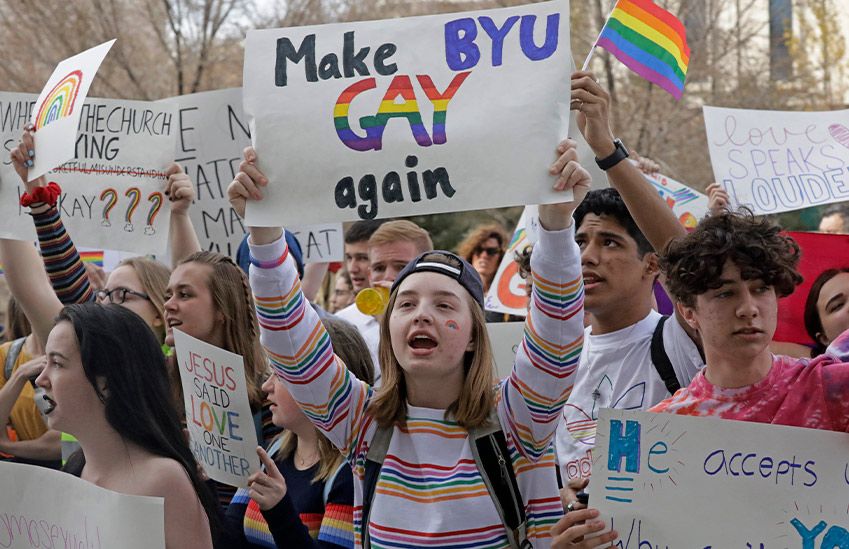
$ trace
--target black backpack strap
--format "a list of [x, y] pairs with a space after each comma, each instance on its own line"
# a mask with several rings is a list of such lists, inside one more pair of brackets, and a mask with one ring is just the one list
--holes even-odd
[[504, 525], [507, 533], [511, 549], [523, 549], [533, 547], [527, 538], [527, 522], [524, 505], [513, 468], [506, 436], [501, 427], [495, 408], [490, 415], [487, 426], [470, 429], [470, 446], [479, 471]]
[[13, 341], [7, 353], [6, 357], [4, 370], [5, 380], [8, 382], [12, 374], [13, 370], [26, 339], [26, 337], [22, 337]]
[[672, 364], [664, 348], [663, 335], [663, 329], [665, 322], [671, 317], [667, 316], [662, 316], [658, 322], [652, 336], [651, 347], [651, 360], [657, 372], [664, 383], [668, 391], [673, 394], [681, 388]]
[[366, 458], [364, 469], [363, 492], [361, 519], [361, 531], [362, 549], [370, 549], [370, 540], [368, 534], [368, 528], [371, 506], [374, 498], [377, 481], [391, 441], [394, 426], [382, 427], [378, 425], [377, 429], [370, 443]]

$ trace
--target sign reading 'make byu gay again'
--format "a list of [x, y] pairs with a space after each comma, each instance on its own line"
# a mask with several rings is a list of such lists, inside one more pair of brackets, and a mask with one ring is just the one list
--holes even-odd
[[569, 2], [559, 0], [497, 10], [307, 27], [250, 31], [247, 36], [244, 77], [244, 98], [259, 166], [271, 182], [263, 202], [249, 202], [246, 223], [256, 225], [301, 224], [435, 213], [564, 200], [563, 194], [550, 191], [555, 179], [548, 173], [557, 144], [568, 132], [570, 88]]

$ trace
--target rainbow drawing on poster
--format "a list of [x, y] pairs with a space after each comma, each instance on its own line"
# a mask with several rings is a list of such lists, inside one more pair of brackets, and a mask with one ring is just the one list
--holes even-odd
[[130, 232], [134, 230], [132, 222], [132, 218], [140, 202], [141, 192], [137, 187], [131, 187], [124, 193], [126, 197], [130, 197], [130, 203], [127, 208], [125, 215], [125, 225], [124, 230]]
[[366, 133], [365, 137], [358, 136], [350, 127], [349, 118], [350, 106], [355, 97], [376, 87], [376, 78], [370, 78], [354, 83], [341, 93], [334, 107], [334, 124], [340, 140], [348, 147], [356, 151], [381, 150], [383, 133], [390, 118], [400, 117], [408, 120], [416, 143], [424, 147], [446, 143], [446, 121], [448, 104], [471, 71], [456, 74], [444, 92], [439, 92], [428, 75], [417, 75], [418, 83], [433, 106], [433, 138], [429, 135], [422, 118], [411, 79], [406, 75], [400, 75], [393, 78], [374, 116], [368, 116], [360, 118], [360, 124]]
[[41, 128], [57, 120], [68, 116], [72, 114], [79, 89], [82, 83], [83, 75], [80, 70], [74, 70], [57, 83], [49, 93], [39, 108], [35, 121], [36, 130]]
[[83, 263], [95, 265], [99, 267], [103, 267], [104, 255], [104, 251], [100, 250], [98, 251], [79, 251], [79, 256]]
[[153, 225], [155, 219], [163, 205], [163, 195], [159, 192], [153, 192], [148, 196], [148, 200], [152, 205], [147, 215], [146, 222], [146, 226], [143, 233], [150, 235], [155, 234], [155, 229]]
[[111, 226], [111, 222], [109, 218], [110, 213], [117, 202], [117, 192], [111, 188], [107, 188], [102, 191], [99, 197], [101, 201], [106, 201], [102, 213], [102, 220], [101, 224], [104, 226]]

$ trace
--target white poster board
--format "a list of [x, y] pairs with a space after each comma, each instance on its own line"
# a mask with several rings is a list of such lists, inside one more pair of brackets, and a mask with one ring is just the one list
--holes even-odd
[[429, 214], [564, 200], [564, 194], [551, 191], [555, 179], [548, 173], [557, 143], [568, 133], [570, 88], [569, 1], [558, 0], [497, 10], [282, 29], [254, 30], [247, 33], [244, 76], [245, 110], [249, 116], [260, 169], [276, 184], [265, 190], [266, 200], [248, 203], [247, 221], [255, 225], [298, 224]]
[[[195, 185], [196, 199], [190, 210], [190, 216], [202, 248], [234, 257], [245, 234], [245, 225], [230, 205], [227, 196], [227, 188], [238, 172], [244, 148], [251, 145], [249, 125], [242, 106], [242, 88], [231, 88], [167, 98], [161, 102], [175, 107], [177, 131], [175, 159], [182, 166]], [[305, 263], [335, 261], [344, 259], [342, 223], [289, 227], [288, 221], [282, 219], [301, 244]]]
[[772, 214], [825, 204], [849, 200], [849, 110], [826, 112], [786, 112], [719, 108], [705, 106], [704, 113], [708, 141], [715, 178], [727, 191], [733, 207], [747, 206], [756, 214]]
[[528, 300], [526, 290], [527, 281], [519, 275], [518, 264], [514, 261], [515, 253], [533, 245], [538, 240], [538, 206], [526, 206], [518, 222], [506, 251], [485, 297], [485, 309], [520, 316], [526, 316]]
[[56, 67], [39, 95], [32, 113], [30, 121], [36, 129], [34, 140], [38, 154], [34, 160], [34, 165], [29, 169], [28, 178], [32, 180], [46, 173], [74, 156], [74, 146], [81, 109], [99, 67], [115, 40], [113, 39], [62, 61]]
[[191, 448], [196, 460], [204, 469], [209, 477], [220, 482], [238, 487], [246, 487], [248, 477], [259, 469], [259, 459], [256, 453], [257, 436], [248, 397], [244, 366], [242, 357], [206, 343], [174, 329], [175, 348], [177, 355]]
[[600, 509], [603, 519], [620, 534], [621, 547], [703, 548], [814, 549], [840, 549], [849, 546], [849, 434], [746, 422], [604, 409], [600, 414], [590, 487], [590, 506]]
[[644, 175], [649, 182], [658, 192], [672, 210], [682, 225], [687, 228], [695, 228], [699, 221], [708, 213], [709, 205], [709, 200], [707, 196], [667, 176], [659, 174]]
[[78, 548], [165, 549], [164, 524], [164, 500], [160, 498], [125, 495], [104, 489], [69, 474], [41, 467], [0, 462], [0, 547], [13, 549], [50, 548]]
[[[57, 182], [63, 188], [57, 206], [63, 221], [75, 244], [92, 248], [118, 250], [144, 254], [165, 255], [170, 217], [170, 203], [163, 193], [167, 179], [164, 173], [173, 158], [176, 129], [173, 110], [169, 106], [150, 102], [104, 99], [90, 99], [83, 104], [78, 104], [76, 110], [80, 117], [76, 145], [76, 158], [45, 174], [48, 180]], [[36, 233], [27, 209], [19, 205], [19, 198], [26, 190], [7, 156], [0, 167], [0, 237], [35, 241]], [[15, 147], [19, 141], [26, 120], [14, 116], [1, 122], [0, 137], [7, 150]], [[31, 95], [0, 92], [0, 111], [10, 109], [10, 113], [23, 112], [31, 106]], [[36, 144], [36, 158], [40, 158], [41, 150]]]
[[524, 332], [524, 322], [503, 322], [499, 323], [487, 323], [487, 329], [495, 362], [497, 379], [503, 379], [509, 376], [515, 363], [516, 353], [519, 345], [521, 344]]

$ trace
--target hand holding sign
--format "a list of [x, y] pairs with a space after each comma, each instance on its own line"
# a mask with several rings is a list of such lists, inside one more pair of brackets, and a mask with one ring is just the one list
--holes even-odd
[[35, 148], [33, 132], [35, 128], [29, 123], [25, 128], [19, 146], [11, 151], [11, 157], [14, 168], [24, 184], [27, 192], [30, 193], [36, 188], [47, 184], [45, 177], [41, 176], [30, 181], [28, 177], [29, 168], [33, 166], [35, 155]]

